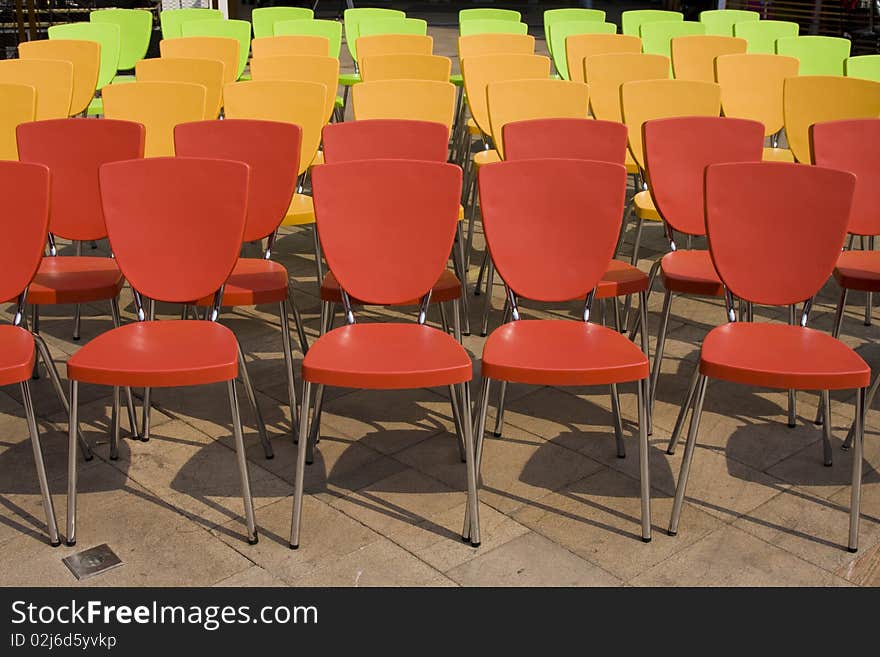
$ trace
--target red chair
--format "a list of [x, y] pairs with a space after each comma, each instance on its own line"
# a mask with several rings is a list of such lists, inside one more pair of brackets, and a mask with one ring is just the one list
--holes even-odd
[[[228, 119], [179, 124], [174, 131], [175, 152], [178, 156], [223, 159], [245, 162], [250, 168], [250, 192], [244, 242], [260, 241], [268, 237], [268, 244], [263, 258], [239, 258], [232, 273], [224, 286], [221, 306], [252, 306], [271, 303], [278, 304], [291, 414], [291, 431], [295, 439], [298, 426], [296, 398], [288, 313], [292, 309], [302, 352], [306, 353], [308, 346], [300, 314], [289, 288], [289, 275], [284, 266], [270, 259], [278, 228], [285, 215], [296, 188], [302, 130], [294, 124], [261, 120]], [[272, 448], [265, 431], [258, 405], [248, 375], [243, 377], [251, 404], [257, 411], [261, 437], [267, 458], [272, 458]], [[204, 297], [196, 304], [206, 308], [212, 305], [211, 297]], [[241, 355], [243, 375], [247, 370]]]
[[76, 542], [76, 505], [77, 471], [73, 451], [75, 430], [78, 424], [78, 383], [113, 386], [114, 419], [110, 445], [111, 459], [118, 456], [119, 434], [119, 386], [174, 387], [226, 382], [227, 386], [246, 518], [248, 543], [258, 542], [235, 384], [239, 369], [238, 344], [232, 331], [213, 320], [156, 321], [145, 319], [143, 298], [179, 304], [188, 303], [214, 293], [214, 303], [208, 316], [216, 321], [225, 283], [234, 269], [242, 243], [248, 203], [248, 166], [239, 162], [189, 158], [151, 158], [103, 165], [100, 173], [101, 195], [110, 242], [120, 268], [131, 285], [140, 321], [115, 328], [93, 339], [69, 359], [67, 369], [71, 393], [67, 539], [68, 546]]
[[[471, 359], [460, 343], [444, 332], [424, 325], [432, 287], [447, 261], [455, 237], [462, 178], [461, 169], [451, 164], [406, 160], [371, 160], [323, 165], [312, 171], [317, 225], [327, 262], [341, 285], [346, 324], [319, 337], [303, 360], [303, 394], [300, 436], [308, 435], [308, 411], [313, 386], [317, 386], [314, 423], [319, 423], [324, 386], [375, 389], [407, 389], [429, 387], [447, 387], [453, 400], [453, 414], [459, 438], [465, 443], [469, 511], [462, 537], [476, 547], [480, 542], [477, 490], [470, 412]], [[356, 323], [351, 303], [354, 298], [376, 305], [396, 305], [420, 297], [418, 324]], [[299, 440], [290, 546], [293, 550], [299, 547], [306, 455], [315, 443]], [[387, 194], [388, 180], [396, 181], [396, 194]]]
[[0, 223], [5, 240], [3, 275], [0, 279], [0, 301], [17, 303], [13, 325], [0, 326], [0, 387], [19, 383], [34, 457], [50, 543], [54, 547], [61, 544], [46, 473], [33, 407], [29, 382], [36, 358], [34, 337], [21, 326], [24, 319], [27, 289], [39, 267], [46, 241], [49, 222], [49, 203], [50, 189], [48, 169], [44, 166], [14, 162], [0, 162], [0, 196], [4, 203], [4, 211], [0, 215]]
[[[711, 258], [723, 283], [730, 323], [712, 329], [703, 341], [695, 383], [685, 405], [694, 407], [668, 532], [676, 535], [709, 378], [780, 390], [820, 390], [827, 415], [829, 390], [857, 389], [849, 550], [857, 550], [865, 391], [870, 381], [870, 368], [852, 349], [825, 333], [805, 327], [812, 300], [831, 274], [845, 239], [856, 177], [847, 172], [787, 163], [761, 162], [719, 164], [708, 167], [705, 177], [705, 214]], [[800, 323], [793, 325], [735, 321], [734, 297], [748, 304], [784, 306], [805, 302]], [[823, 441], [826, 466], [831, 461], [830, 424], [826, 422]]]
[[[478, 175], [487, 246], [504, 282], [513, 320], [492, 332], [485, 344], [482, 357], [483, 380], [478, 400], [476, 465], [479, 471], [491, 381], [561, 386], [610, 385], [613, 391], [619, 383], [638, 382], [639, 454], [641, 481], [641, 538], [646, 542], [651, 540], [647, 415], [649, 365], [647, 356], [620, 332], [588, 322], [596, 292], [614, 254], [624, 211], [627, 173], [623, 164], [567, 159], [546, 159], [499, 163], [482, 167]], [[564, 320], [521, 320], [518, 308], [517, 297], [552, 303], [586, 298], [583, 322]], [[544, 228], [540, 241], [534, 238], [535, 223]]]

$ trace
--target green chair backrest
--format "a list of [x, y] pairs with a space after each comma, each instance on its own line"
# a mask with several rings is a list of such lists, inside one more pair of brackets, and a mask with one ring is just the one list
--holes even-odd
[[845, 76], [866, 79], [880, 82], [880, 55], [864, 55], [860, 56], [850, 57], [845, 60]]
[[643, 47], [643, 52], [650, 54], [658, 54], [671, 57], [671, 39], [676, 37], [694, 35], [704, 35], [706, 29], [703, 23], [692, 21], [667, 21], [663, 22], [649, 22], [641, 26], [641, 36]]
[[90, 12], [89, 20], [93, 23], [114, 24], [118, 26], [120, 31], [120, 48], [117, 69], [122, 70], [129, 70], [134, 68], [137, 62], [145, 58], [149, 45], [152, 31], [153, 21], [152, 12], [142, 9], [103, 9]]
[[564, 51], [564, 38], [560, 41], [553, 39], [553, 27], [570, 23], [601, 22], [605, 22], [605, 11], [601, 10], [581, 8], [564, 8], [547, 10], [543, 14], [544, 31], [545, 41], [552, 57], [557, 43], [561, 43], [561, 46]]
[[246, 20], [207, 20], [187, 21], [182, 24], [182, 36], [187, 37], [197, 36], [233, 38], [239, 41], [239, 59], [236, 79], [240, 78], [248, 61], [251, 37], [251, 24]]
[[77, 22], [55, 25], [48, 28], [48, 38], [53, 39], [64, 39], [94, 41], [100, 44], [100, 64], [97, 89], [101, 89], [112, 81], [117, 72], [118, 68], [120, 49], [120, 30], [117, 25], [106, 23]]
[[844, 75], [844, 62], [850, 55], [851, 42], [845, 38], [809, 35], [779, 38], [776, 42], [776, 50], [777, 54], [795, 57], [800, 61], [799, 73], [804, 76], [825, 75]]
[[427, 23], [425, 20], [412, 18], [384, 18], [382, 19], [369, 19], [361, 21], [359, 27], [359, 36], [371, 36], [389, 34], [400, 34], [423, 35], [427, 35]]
[[490, 33], [501, 34], [519, 34], [524, 35], [528, 33], [528, 24], [521, 22], [517, 22], [505, 20], [487, 19], [475, 19], [464, 22], [460, 26], [460, 36], [467, 36], [477, 34], [486, 34]]
[[734, 36], [734, 25], [741, 22], [760, 21], [760, 13], [755, 11], [724, 9], [719, 10], [709, 10], [700, 12], [699, 17], [699, 21], [705, 25], [707, 35], [728, 36]]
[[359, 27], [361, 22], [365, 20], [392, 18], [405, 18], [407, 14], [403, 11], [391, 9], [367, 7], [368, 8], [349, 8], [344, 11], [344, 31], [347, 48], [353, 60], [357, 62], [356, 42], [360, 35]]
[[521, 13], [515, 10], [492, 8], [473, 8], [460, 10], [458, 16], [460, 24], [467, 21], [484, 19], [505, 20], [516, 22], [521, 22]]
[[570, 36], [584, 34], [615, 34], [617, 29], [616, 24], [599, 21], [589, 20], [587, 21], [570, 21], [554, 23], [550, 29], [550, 39], [548, 45], [556, 70], [563, 79], [570, 80], [567, 58], [566, 39]]
[[163, 39], [179, 37], [183, 36], [181, 27], [184, 22], [195, 20], [223, 20], [224, 16], [220, 10], [204, 8], [181, 8], [183, 9], [164, 10], [160, 12], [160, 25]]
[[796, 22], [769, 20], [739, 22], [734, 25], [734, 36], [747, 39], [747, 54], [776, 54], [775, 43], [778, 38], [798, 36], [799, 26]]
[[251, 16], [251, 20], [253, 27], [254, 38], [258, 38], [274, 36], [274, 26], [276, 22], [291, 20], [312, 20], [314, 17], [313, 9], [301, 7], [290, 7], [280, 6], [278, 7], [261, 7], [253, 9]]
[[661, 10], [631, 10], [622, 12], [621, 17], [621, 26], [622, 34], [634, 36], [640, 36], [640, 29], [643, 24], [653, 22], [684, 21], [684, 15], [680, 12]]
[[291, 20], [279, 21], [274, 24], [274, 36], [293, 35], [304, 35], [321, 36], [327, 38], [330, 42], [329, 56], [339, 59], [341, 49], [343, 25], [339, 21], [316, 19], [314, 20]]

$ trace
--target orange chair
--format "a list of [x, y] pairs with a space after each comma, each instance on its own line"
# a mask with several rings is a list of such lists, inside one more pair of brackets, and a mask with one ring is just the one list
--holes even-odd
[[71, 39], [46, 39], [19, 43], [19, 55], [22, 59], [51, 60], [69, 61], [73, 67], [73, 83], [69, 115], [74, 116], [83, 113], [93, 99], [97, 88], [100, 65], [100, 46], [97, 42]]
[[570, 80], [577, 82], [586, 82], [585, 72], [587, 60], [596, 55], [618, 53], [638, 54], [642, 52], [641, 39], [636, 36], [616, 34], [584, 34], [580, 35], [572, 35], [566, 39], [566, 49]]
[[16, 129], [18, 125], [34, 120], [36, 108], [36, 92], [33, 86], [18, 84], [12, 84], [0, 83], [0, 95], [4, 100], [0, 110], [0, 161], [18, 160], [18, 153], [16, 141]]
[[135, 68], [136, 80], [140, 82], [148, 81], [167, 82], [180, 82], [201, 85], [205, 87], [206, 94], [205, 101], [205, 114], [208, 118], [216, 119], [222, 107], [222, 94], [224, 71], [224, 64], [218, 60], [163, 57], [137, 61]]
[[279, 36], [259, 37], [252, 40], [251, 51], [253, 58], [261, 57], [307, 55], [318, 56], [331, 56], [330, 49], [330, 40], [325, 37], [310, 35], [281, 35]]
[[404, 119], [434, 122], [445, 125], [448, 130], [452, 129], [455, 104], [455, 87], [452, 83], [432, 80], [413, 80], [391, 79], [359, 83], [353, 87], [353, 108], [355, 120], [384, 119]]
[[237, 79], [239, 60], [239, 51], [240, 45], [237, 39], [222, 37], [193, 36], [168, 39], [163, 39], [159, 44], [161, 57], [192, 59], [208, 59], [224, 62], [224, 85], [233, 82]]
[[734, 54], [745, 54], [747, 46], [745, 39], [728, 36], [702, 35], [692, 35], [673, 38], [671, 42], [671, 56], [674, 75], [675, 79], [715, 82], [715, 62], [717, 57]]
[[325, 123], [330, 121], [334, 111], [336, 99], [336, 90], [339, 73], [339, 62], [336, 58], [325, 56], [313, 56], [300, 55], [296, 56], [281, 56], [254, 58], [251, 62], [251, 76], [254, 81], [275, 80], [285, 80], [316, 83], [324, 85], [326, 89], [325, 111]]
[[361, 75], [364, 82], [391, 79], [401, 79], [434, 80], [442, 82], [448, 82], [451, 71], [451, 60], [446, 57], [432, 55], [390, 54], [388, 55], [377, 55], [362, 57], [360, 67]]
[[68, 61], [56, 60], [9, 59], [0, 61], [0, 84], [14, 84], [30, 86], [36, 90], [36, 101], [35, 120], [42, 120], [69, 117], [73, 91], [73, 65]]
[[359, 37], [357, 42], [358, 62], [360, 67], [364, 58], [369, 57], [396, 54], [421, 55], [433, 55], [433, 40], [431, 36], [415, 34], [378, 34]]

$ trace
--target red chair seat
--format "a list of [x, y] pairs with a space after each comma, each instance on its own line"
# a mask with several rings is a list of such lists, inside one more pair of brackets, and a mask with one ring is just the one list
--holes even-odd
[[38, 271], [28, 290], [28, 303], [39, 305], [84, 303], [115, 298], [120, 292], [124, 283], [124, 279], [114, 259], [106, 257], [76, 256], [43, 257]]
[[[431, 302], [435, 303], [452, 301], [461, 297], [461, 285], [460, 281], [451, 270], [445, 269], [432, 288]], [[320, 293], [322, 301], [337, 303], [342, 303], [341, 289], [337, 280], [332, 272], [328, 272], [324, 277]], [[415, 299], [399, 305], [416, 305], [420, 304], [420, 299]], [[368, 305], [356, 299], [351, 299], [353, 305]]]
[[347, 325], [333, 330], [319, 338], [310, 348], [302, 363], [303, 377], [305, 381], [339, 387], [382, 389], [406, 389], [445, 386], [469, 381], [473, 376], [470, 357], [460, 344], [450, 335], [431, 327], [415, 324], [394, 324], [374, 323]]
[[665, 289], [671, 292], [704, 296], [724, 296], [724, 288], [711, 259], [709, 251], [705, 250], [679, 250], [666, 254], [661, 260], [661, 274]]
[[597, 287], [596, 298], [608, 298], [638, 293], [648, 288], [648, 276], [636, 267], [630, 264], [617, 260], [611, 260], [607, 269]]
[[559, 386], [570, 385], [598, 385], [640, 380], [648, 376], [648, 359], [638, 347], [618, 332], [597, 324], [566, 320], [520, 320], [505, 324], [491, 334], [485, 344], [482, 361], [482, 374], [492, 379], [513, 382]]
[[825, 390], [858, 388], [868, 386], [870, 381], [870, 368], [860, 356], [843, 343], [827, 334], [813, 329], [783, 324], [749, 323], [736, 322], [723, 325], [712, 329], [703, 341], [700, 366], [701, 373], [712, 378], [750, 385], [780, 389]]
[[[235, 268], [225, 283], [222, 306], [252, 306], [260, 304], [281, 302], [288, 297], [288, 272], [284, 266], [274, 261], [256, 258], [240, 258], [236, 263]], [[197, 306], [210, 306], [213, 302], [213, 294], [198, 301]]]
[[0, 386], [18, 383], [30, 378], [33, 370], [35, 354], [33, 337], [28, 331], [20, 327], [8, 325], [0, 325]]
[[843, 251], [840, 256], [833, 274], [840, 286], [844, 288], [871, 292], [880, 291], [880, 251]]
[[237, 347], [234, 335], [227, 327], [213, 322], [190, 320], [168, 320], [131, 323], [99, 335], [70, 357], [67, 364], [68, 379], [77, 381], [105, 385], [143, 387], [187, 386], [227, 381], [236, 377], [238, 372]]

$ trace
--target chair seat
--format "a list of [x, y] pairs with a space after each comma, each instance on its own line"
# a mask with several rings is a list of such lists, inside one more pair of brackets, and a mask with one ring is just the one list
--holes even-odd
[[28, 290], [28, 303], [37, 305], [83, 303], [116, 298], [124, 285], [124, 279], [114, 259], [106, 257], [76, 256], [44, 257], [38, 271]]
[[619, 260], [611, 260], [605, 273], [599, 283], [596, 290], [596, 298], [607, 298], [639, 293], [647, 289], [648, 285], [648, 276], [636, 267]]
[[649, 191], [645, 190], [634, 195], [633, 200], [636, 216], [644, 220], [661, 221], [662, 219], [654, 203]]
[[851, 251], [843, 251], [838, 258], [837, 265], [833, 273], [839, 285], [844, 288], [871, 292], [880, 291], [880, 251]]
[[626, 337], [618, 332], [597, 324], [566, 320], [519, 320], [502, 325], [489, 336], [483, 350], [482, 375], [496, 380], [543, 385], [571, 386], [619, 383], [640, 380], [648, 376], [648, 360], [644, 353]]
[[315, 224], [315, 214], [313, 200], [311, 196], [300, 194], [295, 194], [292, 199], [288, 210], [281, 224], [283, 226]]
[[724, 288], [712, 261], [708, 250], [679, 250], [667, 254], [662, 258], [660, 272], [666, 291], [703, 296], [724, 296]]
[[140, 387], [163, 387], [196, 385], [227, 381], [236, 377], [238, 372], [237, 343], [231, 330], [220, 324], [202, 320], [168, 320], [137, 322], [124, 325], [99, 335], [68, 359], [67, 372], [69, 379], [93, 384]]
[[361, 82], [361, 76], [357, 73], [352, 72], [350, 73], [340, 73], [338, 80], [340, 85], [347, 86], [352, 86], [357, 83]]
[[821, 331], [803, 327], [779, 324], [736, 322], [713, 328], [704, 339], [701, 352], [700, 372], [712, 378], [762, 387], [782, 389], [821, 390], [852, 389], [869, 386], [870, 380], [870, 368], [860, 356], [842, 342]]
[[18, 326], [6, 325], [0, 325], [0, 386], [23, 382], [31, 377], [35, 358], [34, 341], [32, 335], [26, 330]]
[[[240, 258], [237, 262], [225, 285], [221, 306], [251, 306], [268, 303], [275, 303], [283, 301], [288, 297], [288, 272], [284, 266], [276, 262], [259, 258]], [[210, 306], [213, 302], [213, 295], [200, 299], [197, 305], [202, 306]]]
[[339, 387], [381, 389], [405, 389], [446, 386], [468, 381], [473, 377], [470, 357], [460, 344], [450, 335], [426, 325], [370, 323], [348, 325], [335, 329], [322, 336], [311, 346], [302, 363], [302, 373], [304, 381]]
[[766, 147], [763, 150], [763, 155], [762, 157], [763, 161], [788, 162], [794, 162], [795, 160], [793, 153], [790, 149]]
[[457, 86], [463, 86], [463, 76], [460, 74], [450, 74], [449, 81], [453, 84]]
[[501, 161], [500, 155], [499, 155], [497, 150], [493, 149], [485, 150], [479, 152], [474, 155], [473, 160], [477, 168], [487, 164], [497, 163]]
[[[431, 302], [435, 303], [452, 301], [461, 297], [461, 282], [451, 270], [445, 269], [432, 288]], [[321, 285], [320, 296], [322, 301], [337, 303], [342, 303], [342, 296], [339, 284], [332, 272], [328, 272], [324, 277]], [[398, 305], [418, 305], [421, 299], [414, 299]], [[359, 300], [352, 299], [352, 303], [356, 305], [368, 305]]]

